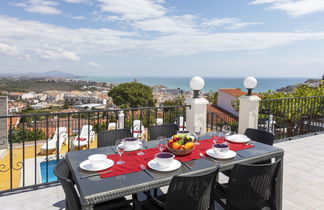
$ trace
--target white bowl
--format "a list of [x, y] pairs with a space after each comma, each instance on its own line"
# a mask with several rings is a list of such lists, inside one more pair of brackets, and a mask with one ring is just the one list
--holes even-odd
[[138, 145], [138, 141], [137, 138], [132, 137], [128, 137], [124, 139], [124, 143], [126, 148], [133, 148], [137, 146]]
[[221, 155], [225, 155], [229, 150], [229, 146], [225, 144], [219, 143], [217, 144], [213, 144], [212, 149], [213, 147], [214, 152]]
[[165, 168], [169, 167], [171, 163], [172, 163], [175, 156], [174, 154], [167, 152], [160, 152], [162, 153], [157, 153], [155, 156], [155, 158], [157, 162], [161, 167], [161, 168]]
[[99, 168], [106, 163], [107, 157], [106, 155], [102, 154], [95, 154], [90, 156], [89, 155], [88, 160], [89, 160], [91, 165], [95, 168]]

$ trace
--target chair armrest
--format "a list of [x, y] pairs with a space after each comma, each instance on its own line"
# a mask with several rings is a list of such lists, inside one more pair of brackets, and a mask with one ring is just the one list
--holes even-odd
[[132, 203], [133, 203], [136, 210], [137, 210], [141, 209], [140, 202], [136, 199], [132, 199], [130, 200], [126, 200], [118, 201], [118, 202], [113, 204], [109, 204], [107, 207], [110, 209], [116, 209], [120, 207], [126, 206]]
[[226, 209], [226, 204], [220, 199], [225, 199], [226, 197], [226, 192], [228, 188], [229, 187], [225, 184], [221, 184], [217, 182], [216, 181], [216, 185], [214, 189], [213, 197], [215, 201], [219, 204], [225, 209]]
[[155, 197], [153, 196], [148, 192], [144, 192], [144, 193], [148, 198], [149, 199], [155, 204], [159, 206], [164, 208], [165, 207], [165, 203], [159, 200]]

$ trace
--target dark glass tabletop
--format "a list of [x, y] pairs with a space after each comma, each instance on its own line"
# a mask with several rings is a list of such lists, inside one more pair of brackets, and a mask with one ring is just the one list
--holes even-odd
[[[90, 155], [98, 153], [103, 154], [115, 154], [113, 147], [104, 147], [93, 149], [78, 151], [74, 151], [67, 153], [67, 160], [77, 187], [79, 191], [81, 199], [84, 203], [90, 204], [92, 202], [96, 203], [120, 197], [150, 189], [163, 186], [168, 185], [174, 175], [182, 174], [186, 173], [191, 174], [202, 172], [205, 170], [212, 170], [215, 166], [220, 165], [220, 171], [223, 171], [232, 168], [235, 163], [251, 163], [260, 161], [275, 157], [281, 158], [283, 154], [283, 150], [275, 147], [266, 145], [261, 143], [253, 142], [254, 147], [247, 149], [236, 151], [237, 155], [233, 159], [225, 160], [218, 160], [215, 162], [205, 159], [199, 159], [186, 162], [187, 165], [191, 166], [192, 170], [183, 165], [175, 171], [169, 172], [160, 172], [149, 169], [148, 170], [156, 177], [154, 178], [142, 171], [106, 178], [102, 178], [99, 176], [83, 179], [79, 178], [88, 174], [92, 174], [95, 172], [86, 172], [79, 168], [79, 164], [85, 160], [87, 160]], [[146, 144], [148, 148], [156, 147], [157, 141], [150, 141]], [[199, 138], [202, 140], [209, 138], [207, 136]], [[126, 151], [123, 155], [127, 155]]]

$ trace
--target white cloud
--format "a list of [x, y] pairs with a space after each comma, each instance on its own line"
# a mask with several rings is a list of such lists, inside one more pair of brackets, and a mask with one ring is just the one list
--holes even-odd
[[48, 50], [40, 51], [40, 57], [49, 60], [67, 60], [74, 61], [76, 62], [80, 60], [80, 57], [75, 54], [74, 52], [70, 51], [68, 51], [59, 49], [55, 50], [57, 49], [53, 50]]
[[201, 24], [208, 27], [223, 27], [226, 29], [239, 29], [244, 28], [251, 25], [257, 25], [264, 24], [261, 22], [242, 22], [240, 19], [236, 18], [213, 18], [215, 19], [206, 20]]
[[57, 2], [45, 0], [29, 0], [22, 3], [13, 4], [14, 6], [23, 7], [26, 11], [34, 13], [46, 14], [53, 15], [61, 14], [62, 12], [55, 7], [59, 4]]
[[66, 17], [78, 20], [82, 20], [86, 18], [83, 16], [75, 16], [69, 15]]
[[65, 2], [70, 3], [88, 3], [88, 0], [64, 0]]
[[87, 66], [94, 68], [96, 68], [96, 69], [101, 67], [101, 65], [97, 63], [93, 62], [89, 62], [88, 61]]
[[99, 0], [101, 9], [103, 12], [107, 12], [117, 14], [119, 19], [124, 20], [139, 20], [147, 18], [153, 18], [160, 17], [166, 14], [166, 8], [161, 5], [160, 4], [164, 1], [158, 0]]
[[15, 56], [19, 54], [19, 52], [16, 47], [15, 47], [11, 45], [11, 46], [6, 44], [0, 43], [0, 54], [8, 55], [13, 56]]
[[218, 33], [208, 34], [192, 35], [188, 34], [187, 36], [181, 35], [173, 35], [165, 36], [146, 42], [145, 47], [148, 51], [156, 52], [160, 55], [187, 55], [205, 52], [237, 51], [240, 50], [259, 50], [272, 48], [291, 44], [298, 41], [307, 40], [324, 40], [324, 33], [280, 33], [276, 32], [270, 33], [257, 32], [253, 33]]
[[144, 31], [155, 31], [163, 33], [196, 33], [197, 31], [195, 28], [195, 23], [193, 22], [194, 16], [190, 16], [186, 15], [188, 16], [173, 16], [167, 17], [167, 16], [151, 19], [144, 20], [140, 21], [136, 21], [132, 24], [135, 28], [140, 29]]
[[267, 49], [291, 44], [298, 41], [307, 40], [324, 40], [324, 32], [310, 33], [261, 33], [257, 32], [253, 33], [206, 33], [182, 33], [164, 34], [155, 38], [145, 39], [141, 36], [139, 37], [137, 33], [106, 29], [94, 29], [88, 28], [72, 29], [48, 24], [40, 23], [36, 21], [25, 21], [5, 16], [0, 16], [0, 52], [3, 54], [22, 57], [28, 54], [31, 59], [64, 60], [78, 62], [83, 56], [92, 55], [112, 55], [128, 56], [133, 53], [137, 55], [141, 54], [149, 57], [160, 56], [187, 55], [205, 52], [233, 51], [238, 50], [254, 50]]
[[249, 4], [269, 4], [271, 5], [267, 8], [269, 9], [276, 10], [281, 10], [288, 13], [290, 16], [294, 17], [298, 17], [304, 15], [322, 11], [324, 11], [324, 1], [322, 0], [254, 0]]

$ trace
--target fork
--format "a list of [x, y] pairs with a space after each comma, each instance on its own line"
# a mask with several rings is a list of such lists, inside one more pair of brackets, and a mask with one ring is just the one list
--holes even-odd
[[201, 152], [198, 154], [203, 158], [210, 161], [217, 163], [219, 162], [217, 161], [207, 157]]
[[153, 178], [155, 178], [155, 177], [152, 173], [148, 171], [144, 164], [140, 164], [140, 166], [141, 170], [145, 172], [147, 174]]

